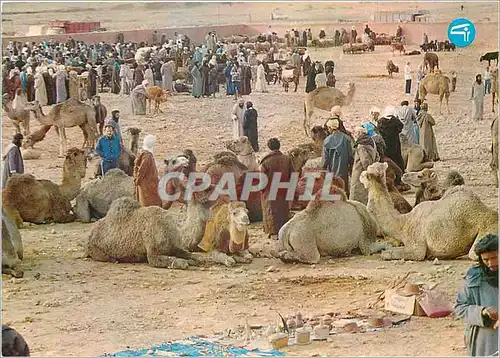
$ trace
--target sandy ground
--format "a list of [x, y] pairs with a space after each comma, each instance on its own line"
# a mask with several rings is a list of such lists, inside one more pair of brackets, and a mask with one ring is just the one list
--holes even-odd
[[[252, 264], [230, 269], [218, 266], [178, 271], [152, 268], [145, 264], [136, 265], [99, 263], [83, 258], [83, 245], [92, 224], [71, 223], [51, 225], [27, 226], [21, 230], [25, 250], [24, 279], [13, 279], [3, 276], [2, 322], [11, 325], [25, 336], [34, 356], [62, 355], [69, 356], [97, 355], [131, 348], [142, 348], [195, 334], [211, 334], [237, 328], [247, 315], [251, 324], [267, 325], [276, 322], [276, 310], [285, 316], [299, 311], [306, 315], [330, 312], [343, 313], [363, 309], [398, 276], [412, 270], [411, 282], [436, 282], [451, 301], [470, 262], [466, 259], [450, 261], [436, 267], [430, 262], [382, 262], [378, 256], [328, 259], [317, 265], [286, 265], [275, 259], [256, 258]], [[449, 169], [458, 169], [464, 176], [467, 184], [489, 207], [496, 207], [498, 198], [489, 169], [490, 151], [491, 96], [487, 96], [485, 102], [485, 119], [479, 123], [471, 121], [470, 87], [475, 74], [485, 70], [477, 61], [478, 49], [463, 49], [453, 53], [439, 53], [441, 68], [445, 71], [456, 70], [458, 74], [457, 92], [450, 94], [451, 115], [438, 115], [438, 98], [429, 96], [428, 103], [437, 123], [435, 129], [441, 160], [435, 166], [441, 178]], [[234, 101], [220, 92], [215, 99], [197, 99], [184, 95], [174, 96], [167, 104], [164, 116], [132, 116], [129, 98], [102, 93], [102, 99], [108, 110], [121, 109], [122, 132], [133, 125], [142, 129], [141, 141], [145, 134], [157, 135], [156, 159], [160, 168], [165, 158], [187, 148], [193, 149], [201, 164], [223, 147], [222, 142], [231, 137], [230, 111]], [[331, 341], [286, 349], [291, 355], [397, 355], [464, 356], [463, 323], [450, 318], [436, 319], [413, 317], [406, 325], [377, 332], [331, 336]], [[386, 60], [392, 59], [402, 70], [407, 59], [415, 70], [422, 57], [392, 56], [388, 47], [377, 47], [374, 53], [345, 55], [338, 49], [311, 50], [313, 60], [333, 59], [336, 64], [337, 87], [345, 91], [348, 80], [356, 84], [356, 92], [353, 105], [344, 108], [344, 118], [351, 127], [365, 121], [371, 106], [395, 105], [405, 99], [403, 74], [395, 74], [393, 78], [384, 77]], [[246, 98], [252, 101], [259, 114], [259, 131], [261, 148], [271, 136], [280, 137], [284, 151], [307, 141], [302, 129], [305, 78], [301, 78], [298, 93], [285, 93], [280, 86], [269, 86], [270, 94], [252, 94]], [[40, 160], [25, 161], [26, 171], [39, 177], [61, 183], [62, 159], [58, 159], [58, 138], [52, 129], [38, 147], [44, 151]], [[251, 228], [251, 243], [254, 248], [262, 247], [267, 242], [258, 223]], [[79, 146], [83, 138], [79, 128], [67, 129], [70, 144]], [[2, 139], [6, 147], [14, 128], [4, 116]], [[320, 124], [327, 113], [316, 111], [315, 120]], [[179, 208], [171, 209], [181, 222], [183, 213]], [[440, 9], [458, 4], [428, 4]], [[13, 4], [12, 11], [27, 4]], [[414, 197], [411, 192], [407, 197], [413, 204]], [[362, 17], [364, 7], [355, 15]], [[32, 129], [40, 125], [32, 120]], [[74, 4], [67, 4], [68, 9], [73, 9]], [[367, 78], [378, 74], [381, 78]]]

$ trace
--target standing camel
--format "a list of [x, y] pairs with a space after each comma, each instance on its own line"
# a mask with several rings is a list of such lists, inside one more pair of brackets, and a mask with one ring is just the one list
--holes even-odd
[[348, 91], [345, 96], [338, 88], [324, 87], [320, 87], [306, 94], [306, 98], [304, 104], [304, 128], [307, 136], [309, 136], [310, 121], [315, 107], [316, 108], [327, 111], [330, 111], [332, 107], [337, 105], [342, 107], [351, 104], [355, 91], [355, 84], [350, 82], [348, 84]]
[[419, 86], [419, 96], [421, 101], [423, 102], [427, 94], [439, 95], [440, 106], [439, 107], [439, 113], [442, 114], [442, 104], [443, 96], [446, 100], [448, 114], [450, 114], [449, 106], [450, 86], [450, 78], [442, 74], [440, 70], [436, 70], [435, 72], [428, 75], [422, 80]]
[[2, 106], [7, 115], [12, 121], [16, 129], [16, 133], [21, 133], [20, 125], [22, 124], [23, 128], [23, 134], [27, 136], [30, 132], [29, 124], [30, 118], [30, 114], [29, 110], [25, 108], [27, 104], [26, 97], [22, 89], [18, 88], [16, 92], [14, 100], [12, 100], [11, 95], [7, 93], [3, 95], [2, 100]]
[[30, 109], [34, 112], [35, 118], [43, 125], [53, 125], [59, 137], [60, 143], [60, 150], [59, 157], [63, 157], [67, 150], [67, 142], [65, 129], [78, 126], [82, 129], [84, 136], [83, 146], [88, 145], [93, 148], [95, 146], [97, 131], [96, 116], [95, 111], [93, 106], [87, 105], [75, 99], [70, 99], [51, 108], [50, 112], [45, 116], [40, 105], [36, 100]]

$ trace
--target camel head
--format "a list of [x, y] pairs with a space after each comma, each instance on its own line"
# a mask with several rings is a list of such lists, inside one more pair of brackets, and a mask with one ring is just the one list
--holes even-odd
[[423, 184], [432, 183], [437, 183], [438, 179], [437, 175], [432, 169], [425, 168], [418, 172], [409, 172], [404, 174], [401, 180], [405, 183], [414, 187], [419, 187]]
[[135, 127], [131, 127], [127, 129], [127, 132], [133, 137], [138, 137], [142, 131], [141, 129]]
[[288, 153], [289, 158], [290, 157], [294, 171], [299, 172], [301, 171], [304, 165], [307, 161], [309, 159], [315, 154], [313, 150], [310, 148], [306, 148], [299, 147], [291, 149]]
[[[31, 111], [35, 113], [35, 115], [43, 110], [42, 109], [42, 108], [39, 102], [39, 101], [36, 100], [32, 102], [28, 102], [28, 103], [25, 107], [26, 110]], [[43, 113], [42, 114], [43, 116]]]
[[232, 141], [227, 141], [225, 144], [226, 149], [227, 149], [233, 152], [237, 155], [248, 155], [253, 153], [254, 152], [248, 137], [244, 136], [242, 136], [237, 139]]
[[[249, 226], [250, 222], [248, 215], [248, 210], [245, 203], [240, 201], [234, 201], [229, 203], [228, 213], [230, 222], [233, 223], [238, 231], [243, 231], [247, 230], [248, 226]], [[243, 242], [235, 242], [238, 244], [243, 244]]]
[[328, 135], [328, 133], [326, 129], [324, 127], [316, 125], [311, 128], [311, 139], [315, 142], [317, 141], [322, 142], [325, 140]]
[[64, 173], [77, 173], [82, 179], [85, 177], [87, 164], [87, 156], [84, 150], [73, 147], [68, 150], [65, 159], [63, 169]]
[[379, 184], [386, 188], [386, 171], [389, 165], [385, 162], [376, 162], [368, 166], [367, 170], [363, 171], [360, 176], [360, 181], [368, 191], [375, 184]]
[[179, 155], [179, 156], [169, 158], [164, 160], [165, 168], [165, 173], [176, 172], [182, 172], [189, 167], [189, 159], [187, 156], [183, 155]]

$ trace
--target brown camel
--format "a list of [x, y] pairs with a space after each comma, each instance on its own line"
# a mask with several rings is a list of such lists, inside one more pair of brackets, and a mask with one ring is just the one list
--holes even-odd
[[401, 152], [405, 164], [406, 172], [410, 172], [419, 171], [425, 168], [433, 168], [434, 164], [433, 162], [427, 162], [427, 155], [423, 147], [417, 144], [410, 143], [406, 135], [400, 133]]
[[30, 132], [30, 128], [29, 124], [30, 120], [30, 113], [28, 109], [26, 109], [27, 102], [26, 97], [21, 88], [17, 88], [14, 100], [12, 100], [11, 95], [7, 93], [3, 95], [2, 100], [2, 106], [7, 115], [12, 121], [16, 129], [16, 133], [21, 133], [20, 125], [24, 126], [23, 127], [23, 134], [27, 136]]
[[74, 215], [70, 213], [71, 209], [71, 200], [75, 199], [80, 192], [81, 182], [85, 175], [87, 161], [86, 156], [84, 151], [76, 148], [72, 148], [68, 150], [64, 163], [62, 183], [59, 185], [47, 180], [37, 180], [32, 174], [15, 174], [9, 178], [3, 191], [3, 195], [2, 200], [3, 208], [16, 222], [19, 226], [24, 221], [35, 223], [44, 223], [48, 221], [53, 221], [62, 223], [69, 222], [74, 220]]
[[330, 111], [333, 106], [346, 106], [351, 104], [352, 102], [355, 91], [355, 84], [350, 82], [349, 81], [347, 94], [345, 96], [338, 88], [324, 87], [320, 87], [306, 94], [304, 105], [304, 129], [307, 136], [310, 136], [309, 132], [311, 118], [315, 108], [327, 111]]
[[498, 155], [499, 157], [498, 148], [498, 119], [496, 116], [492, 123], [491, 127], [492, 145], [491, 149], [492, 153], [492, 158], [490, 164], [491, 169], [495, 179], [495, 186], [498, 187], [499, 185], [499, 173], [498, 169], [499, 167], [499, 163], [498, 165], [499, 160]]
[[443, 96], [446, 100], [448, 114], [450, 114], [449, 106], [450, 86], [450, 79], [446, 76], [442, 74], [440, 70], [436, 70], [435, 72], [427, 75], [421, 82], [419, 86], [419, 97], [422, 102], [424, 101], [427, 94], [439, 95], [440, 106], [439, 107], [439, 113], [442, 114], [442, 104]]
[[439, 71], [439, 62], [438, 55], [434, 53], [428, 52], [426, 52], [424, 56], [424, 69], [429, 69], [431, 73], [434, 72], [434, 68], [438, 69]]
[[138, 150], [139, 136], [141, 132], [141, 129], [133, 127], [131, 127], [127, 129], [127, 131], [130, 135], [130, 139], [129, 143], [130, 151], [135, 155], [137, 155]]
[[46, 116], [45, 116], [40, 105], [36, 100], [30, 109], [34, 112], [36, 119], [43, 125], [54, 125], [60, 141], [60, 158], [67, 149], [66, 130], [64, 129], [78, 126], [82, 129], [84, 136], [83, 148], [87, 143], [91, 148], [95, 147], [97, 130], [95, 110], [92, 106], [83, 103], [75, 99], [69, 99], [60, 104], [54, 106]]
[[41, 141], [46, 137], [46, 133], [52, 128], [52, 125], [42, 125], [40, 128], [32, 133], [25, 137], [25, 139], [23, 143], [23, 148], [25, 149], [30, 148], [32, 149], [34, 145], [35, 144]]

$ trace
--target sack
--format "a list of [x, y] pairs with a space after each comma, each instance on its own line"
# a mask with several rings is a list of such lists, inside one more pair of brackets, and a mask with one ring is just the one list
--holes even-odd
[[445, 317], [451, 314], [453, 310], [453, 304], [446, 299], [443, 293], [436, 291], [426, 291], [417, 297], [417, 301], [420, 305], [428, 317], [435, 318]]

